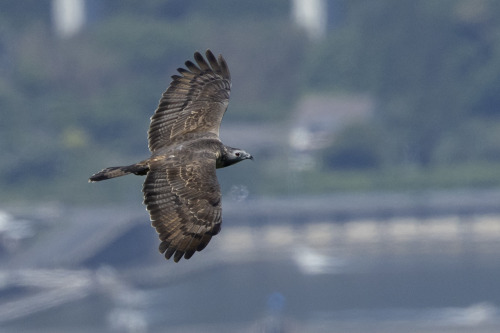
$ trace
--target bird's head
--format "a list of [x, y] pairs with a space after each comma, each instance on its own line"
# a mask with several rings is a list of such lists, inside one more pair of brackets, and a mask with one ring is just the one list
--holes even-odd
[[217, 164], [217, 168], [220, 168], [228, 166], [239, 162], [244, 160], [249, 159], [253, 160], [253, 156], [245, 151], [241, 149], [228, 147], [226, 146], [222, 155], [220, 161], [221, 162]]

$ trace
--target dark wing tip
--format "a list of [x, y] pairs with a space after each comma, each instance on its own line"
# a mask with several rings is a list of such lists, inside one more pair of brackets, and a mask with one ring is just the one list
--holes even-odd
[[174, 258], [174, 262], [178, 263], [177, 262], [184, 256], [184, 251], [177, 250], [175, 253]]
[[229, 68], [225, 60], [222, 55], [219, 55], [218, 60], [218, 61], [220, 65], [221, 73], [224, 78], [228, 80], [231, 80], [231, 76], [230, 73]]
[[192, 256], [196, 251], [195, 249], [188, 249], [185, 254], [184, 257], [186, 260], [191, 258]]
[[215, 58], [213, 52], [209, 49], [208, 48], [205, 52], [205, 54], [207, 57], [208, 58], [210, 57]]
[[230, 80], [231, 78], [228, 66], [224, 58], [221, 54], [216, 58], [212, 51], [209, 49], [207, 49], [205, 55], [213, 69], [216, 73], [220, 75], [224, 78]]
[[195, 74], [201, 74], [202, 72], [194, 63], [189, 60], [185, 62], [185, 66], [189, 69], [188, 70]]
[[211, 51], [207, 50], [206, 53], [206, 57], [211, 66], [214, 71], [220, 74], [220, 66], [216, 58]]
[[191, 258], [197, 251], [201, 251], [207, 246], [213, 235], [217, 234], [221, 227], [215, 228], [215, 232], [204, 234], [201, 238], [199, 244], [194, 247], [189, 247], [185, 250], [181, 250], [177, 247], [172, 245], [170, 241], [166, 240], [162, 241], [159, 246], [159, 252], [163, 254], [166, 260], [170, 260], [173, 256], [173, 261], [177, 263], [184, 257], [186, 260]]
[[167, 260], [170, 259], [172, 255], [176, 252], [176, 249], [173, 247], [168, 248], [165, 252], [164, 255]]
[[[183, 76], [189, 76], [190, 72], [196, 74], [201, 74], [204, 72], [214, 72], [220, 75], [227, 80], [231, 79], [229, 70], [226, 62], [222, 55], [220, 55], [216, 58], [212, 51], [208, 48], [205, 53], [206, 60], [200, 52], [196, 51], [194, 54], [194, 59], [196, 64], [189, 60], [184, 63], [187, 68], [187, 70], [183, 68], [178, 68], [177, 71]], [[178, 79], [178, 76], [172, 76], [173, 80]]]
[[196, 60], [199, 59], [203, 59], [203, 55], [198, 51], [195, 51], [194, 55], [194, 59]]
[[163, 254], [168, 248], [169, 246], [169, 242], [165, 241], [162, 241], [159, 246], [159, 252]]
[[183, 256], [186, 260], [187, 259], [191, 258], [192, 256], [196, 251], [195, 249], [187, 249], [186, 251], [178, 250], [175, 246], [170, 248], [171, 242], [167, 241], [162, 241], [159, 246], [159, 252], [163, 254], [164, 254], [165, 259], [168, 260], [173, 256], [173, 261], [178, 263]]
[[194, 53], [194, 58], [199, 67], [203, 72], [207, 71], [211, 71], [211, 69], [209, 65], [204, 58], [201, 53], [197, 52]]

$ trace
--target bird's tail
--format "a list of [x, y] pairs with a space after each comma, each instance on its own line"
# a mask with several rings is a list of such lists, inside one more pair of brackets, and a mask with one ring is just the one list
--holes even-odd
[[95, 182], [122, 176], [127, 175], [132, 173], [138, 175], [145, 175], [149, 170], [149, 166], [143, 162], [139, 162], [139, 163], [127, 166], [109, 167], [93, 175], [89, 178], [89, 182]]

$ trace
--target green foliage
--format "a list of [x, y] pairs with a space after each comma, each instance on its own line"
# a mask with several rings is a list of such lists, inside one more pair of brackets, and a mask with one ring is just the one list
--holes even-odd
[[[1, 198], [39, 198], [42, 192], [43, 200], [80, 200], [88, 196], [90, 190], [86, 183], [87, 177], [105, 166], [130, 163], [147, 157], [146, 134], [150, 117], [176, 69], [197, 50], [212, 49], [225, 55], [231, 67], [235, 92], [232, 97], [235, 106], [227, 117], [229, 121], [281, 118], [299, 95], [299, 72], [285, 70], [285, 64], [299, 67], [304, 54], [306, 42], [301, 33], [294, 29], [286, 11], [288, 0], [256, 1], [240, 4], [229, 1], [150, 1], [143, 3], [110, 0], [92, 4], [94, 16], [84, 31], [68, 39], [57, 39], [50, 24], [50, 1], [36, 1], [22, 11], [15, 1], [0, 4], [0, 51], [0, 70], [3, 74], [0, 79], [0, 146], [3, 156], [0, 166]], [[105, 186], [109, 192], [117, 192], [114, 185]], [[259, 24], [255, 24], [255, 15], [260, 15]]]
[[499, 185], [497, 168], [500, 160], [500, 24], [495, 15], [500, 11], [500, 2], [488, 0], [379, 0], [337, 0], [335, 17], [324, 40], [312, 42], [290, 19], [290, 0], [260, 0], [240, 2], [227, 0], [202, 1], [158, 0], [143, 2], [120, 0], [93, 1], [92, 15], [85, 30], [69, 39], [57, 39], [50, 24], [50, 0], [5, 1], [0, 6], [0, 175], [0, 195], [3, 199], [36, 198], [71, 201], [105, 199], [108, 193], [120, 193], [118, 200], [131, 197], [125, 188], [141, 179], [123, 180], [103, 186], [98, 194], [85, 183], [89, 175], [106, 166], [130, 163], [147, 157], [146, 134], [150, 117], [176, 69], [197, 50], [211, 49], [225, 55], [231, 69], [233, 87], [230, 108], [224, 122], [276, 122], [286, 125], [300, 97], [312, 91], [316, 94], [362, 93], [372, 96], [376, 103], [375, 115], [368, 123], [352, 125], [337, 135], [331, 146], [317, 153], [318, 168], [305, 172], [294, 171], [288, 164], [287, 148], [283, 146], [270, 151], [253, 152], [257, 161], [241, 168], [248, 170], [243, 177], [238, 170], [224, 172], [223, 188], [228, 190], [229, 184], [248, 183], [251, 193], [285, 193], [348, 190]]
[[[315, 89], [324, 89], [368, 91], [377, 99], [379, 116], [389, 138], [377, 140], [379, 145], [394, 141], [387, 147], [391, 152], [386, 163], [410, 162], [422, 166], [433, 165], [439, 150], [469, 122], [476, 122], [486, 115], [490, 116], [489, 121], [500, 122], [500, 63], [499, 42], [493, 38], [500, 33], [500, 23], [491, 16], [500, 7], [498, 2], [484, 1], [387, 1], [349, 1], [345, 3], [346, 24], [331, 33], [327, 42], [313, 53], [308, 65], [310, 69], [309, 86]], [[479, 131], [475, 134], [488, 136], [487, 131]], [[410, 160], [400, 158], [405, 154]], [[328, 60], [331, 65], [324, 67]]]
[[261, 186], [261, 190], [267, 194], [313, 194], [352, 191], [396, 191], [442, 189], [473, 188], [496, 188], [500, 186], [500, 175], [498, 171], [500, 167], [500, 163], [464, 163], [452, 166], [448, 165], [441, 165], [431, 168], [425, 169], [412, 166], [400, 167], [389, 167], [381, 169], [338, 169], [299, 171], [291, 172], [287, 174], [274, 174], [279, 178], [271, 183], [269, 181]]

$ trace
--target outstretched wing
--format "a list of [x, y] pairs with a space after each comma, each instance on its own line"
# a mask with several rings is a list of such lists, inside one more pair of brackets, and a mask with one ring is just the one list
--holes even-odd
[[195, 132], [210, 132], [219, 135], [219, 129], [222, 118], [227, 108], [230, 94], [230, 72], [224, 59], [220, 54], [217, 59], [211, 51], [206, 50], [206, 61], [198, 51], [193, 55], [197, 65], [188, 60], [185, 64], [188, 69], [178, 68], [179, 75], [172, 76], [172, 81], [168, 89], [164, 92], [157, 109], [152, 117], [148, 134], [149, 148], [152, 152], [171, 143], [184, 134]]
[[212, 236], [217, 234], [220, 230], [222, 209], [220, 188], [216, 176], [215, 154], [205, 153], [189, 157], [172, 158], [158, 162], [158, 165], [151, 165], [143, 187], [144, 197], [144, 202], [150, 214], [152, 225], [159, 234], [161, 242], [159, 249], [168, 260], [173, 254], [175, 263], [182, 258], [189, 259], [197, 251], [201, 251], [209, 242]]

